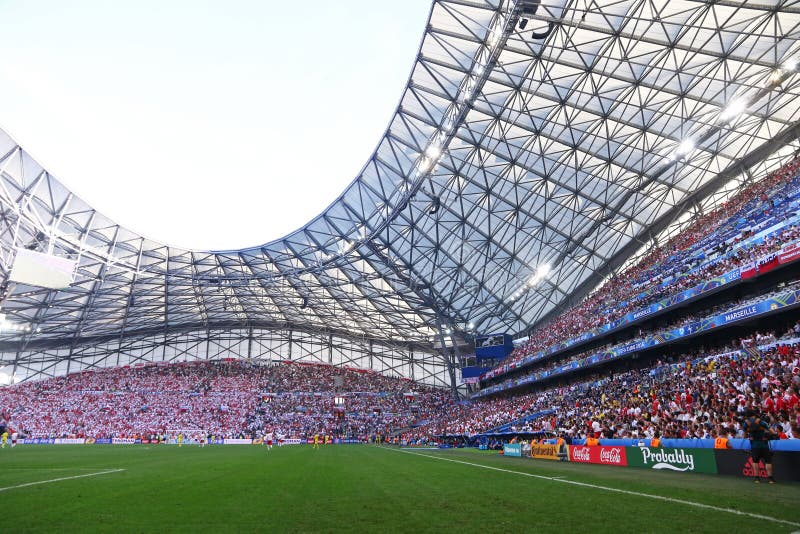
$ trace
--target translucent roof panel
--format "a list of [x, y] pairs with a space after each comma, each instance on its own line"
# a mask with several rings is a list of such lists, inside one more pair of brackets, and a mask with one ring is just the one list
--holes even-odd
[[435, 1], [417, 59], [397, 110], [370, 160], [337, 200], [304, 227], [276, 241], [246, 250], [187, 251], [149, 241], [119, 226], [78, 199], [4, 134], [0, 135], [0, 203], [4, 219], [0, 228], [0, 270], [6, 280], [17, 246], [46, 251], [78, 261], [75, 283], [61, 291], [14, 285], [2, 307], [9, 318], [32, 326], [32, 332], [0, 333], [2, 350], [197, 329], [285, 328], [428, 346], [439, 328], [465, 329], [472, 322], [476, 331], [520, 333], [587, 292], [689, 208], [701, 204], [734, 177], [753, 167], [764, 173], [790, 156], [779, 151], [798, 138], [798, 30], [800, 7], [797, 2], [593, 1]]

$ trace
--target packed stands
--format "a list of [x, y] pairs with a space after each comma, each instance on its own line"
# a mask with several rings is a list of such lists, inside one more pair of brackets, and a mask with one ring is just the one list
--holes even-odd
[[759, 302], [767, 302], [776, 297], [784, 295], [800, 295], [800, 280], [793, 280], [780, 288], [754, 297], [744, 298], [706, 309], [702, 314], [689, 314], [681, 316], [652, 330], [638, 330], [636, 336], [618, 344], [610, 343], [603, 346], [579, 353], [567, 359], [555, 357], [544, 359], [531, 359], [532, 365], [527, 366], [525, 372], [497, 384], [486, 392], [511, 388], [552, 377], [556, 373], [566, 373], [630, 354], [628, 347], [643, 347], [636, 350], [644, 350], [648, 344], [656, 348], [662, 343], [667, 343], [671, 332], [675, 333], [690, 334], [694, 331], [699, 331], [703, 325], [710, 325], [713, 318], [734, 310], [742, 309]]
[[[319, 365], [288, 363], [261, 365], [235, 360], [170, 364], [152, 364], [79, 373], [0, 389], [0, 408], [11, 426], [32, 437], [88, 437], [97, 438], [187, 434], [223, 437], [256, 437], [268, 430], [285, 436], [304, 439], [316, 433], [339, 437], [365, 437], [376, 434], [386, 435], [390, 429], [409, 426], [417, 420], [439, 412], [444, 404], [451, 402], [447, 394], [403, 379], [384, 376], [377, 373]], [[334, 396], [343, 399], [336, 411]]]
[[743, 437], [737, 417], [747, 408], [754, 408], [772, 415], [779, 434], [788, 439], [792, 426], [800, 426], [800, 321], [777, 341], [773, 332], [736, 340], [738, 346], [729, 346], [712, 353], [687, 353], [671, 357], [654, 365], [622, 371], [596, 373], [579, 381], [517, 396], [476, 401], [469, 405], [459, 405], [456, 412], [431, 421], [426, 425], [406, 434], [406, 439], [413, 440], [435, 436], [474, 435], [488, 432], [505, 423], [516, 421], [538, 412], [543, 416], [510, 429], [511, 432], [527, 433], [552, 431], [576, 438], [584, 438], [591, 433], [599, 438], [652, 438], [657, 431], [662, 437], [688, 438], [708, 438], [712, 430], [731, 437]]

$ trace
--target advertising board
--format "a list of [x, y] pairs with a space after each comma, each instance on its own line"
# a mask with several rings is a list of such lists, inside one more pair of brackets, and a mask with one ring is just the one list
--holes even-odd
[[531, 444], [530, 449], [531, 458], [554, 460], [559, 460], [559, 445], [553, 444]]
[[621, 446], [569, 446], [569, 458], [571, 462], [624, 466], [628, 466], [626, 448]]
[[713, 449], [698, 449], [634, 447], [628, 447], [628, 466], [682, 472], [718, 473]]

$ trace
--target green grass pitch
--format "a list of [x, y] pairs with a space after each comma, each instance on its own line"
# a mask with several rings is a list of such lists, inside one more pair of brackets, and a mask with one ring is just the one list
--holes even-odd
[[[505, 458], [494, 453], [466, 450], [401, 452], [395, 448], [366, 445], [334, 445], [315, 450], [305, 445], [276, 448], [269, 452], [260, 446], [102, 446], [24, 446], [0, 451], [0, 513], [7, 532], [406, 532], [468, 531], [473, 532], [549, 531], [622, 532], [800, 532], [800, 484], [757, 485], [746, 479]], [[686, 501], [691, 504], [608, 490], [610, 488]], [[735, 510], [769, 517], [780, 521], [737, 514]], [[467, 464], [478, 464], [500, 469], [487, 469]]]

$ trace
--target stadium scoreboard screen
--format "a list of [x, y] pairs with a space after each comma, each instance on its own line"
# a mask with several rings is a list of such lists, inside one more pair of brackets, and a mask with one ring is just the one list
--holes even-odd
[[488, 359], [494, 360], [506, 358], [513, 350], [513, 341], [510, 335], [502, 333], [503, 334], [494, 334], [479, 336], [475, 337], [475, 356], [477, 360]]

